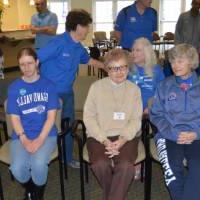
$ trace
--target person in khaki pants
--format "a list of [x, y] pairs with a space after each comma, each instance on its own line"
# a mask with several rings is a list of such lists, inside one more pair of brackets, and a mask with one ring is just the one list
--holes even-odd
[[126, 79], [128, 72], [128, 56], [127, 52], [121, 49], [115, 49], [108, 52], [105, 59], [105, 65], [109, 76], [92, 84], [87, 97], [84, 108], [84, 121], [87, 131], [87, 146], [92, 169], [99, 183], [103, 190], [103, 199], [108, 200], [123, 200], [126, 196], [128, 188], [134, 176], [134, 163], [137, 157], [138, 141], [139, 131], [141, 127], [142, 109], [142, 103], [140, 90], [137, 86]]

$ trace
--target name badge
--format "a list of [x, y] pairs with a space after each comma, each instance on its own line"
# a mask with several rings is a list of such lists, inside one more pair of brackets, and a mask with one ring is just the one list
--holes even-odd
[[125, 120], [125, 113], [123, 112], [114, 112], [113, 115], [113, 119], [116, 120]]

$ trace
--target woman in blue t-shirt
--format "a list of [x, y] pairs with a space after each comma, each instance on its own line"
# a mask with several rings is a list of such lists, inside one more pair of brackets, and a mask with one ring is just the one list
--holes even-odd
[[[157, 63], [156, 55], [150, 42], [148, 39], [142, 37], [134, 41], [133, 45], [131, 55], [132, 53], [132, 64], [130, 68], [128, 76], [128, 80], [136, 84], [140, 87], [141, 91], [143, 106], [143, 114], [148, 114], [148, 100], [152, 97], [154, 96], [155, 91], [156, 87], [160, 81], [164, 79], [164, 74], [162, 69]], [[138, 165], [134, 168], [136, 169], [135, 175], [135, 179], [140, 179], [140, 166], [142, 165]]]
[[16, 180], [25, 186], [26, 191], [26, 195], [25, 199], [43, 199], [44, 187], [47, 181], [48, 165], [52, 153], [56, 147], [56, 140], [57, 130], [55, 124], [56, 112], [59, 107], [59, 100], [54, 85], [48, 80], [42, 78], [38, 72], [38, 66], [39, 62], [36, 54], [34, 50], [30, 48], [22, 48], [19, 52], [17, 57], [22, 76], [13, 82], [10, 86], [8, 91], [7, 112], [10, 116], [13, 129], [11, 147], [11, 162], [10, 169]]
[[143, 109], [145, 114], [148, 114], [148, 100], [152, 97], [154, 96], [155, 90], [159, 82], [165, 78], [164, 75], [163, 71], [160, 65], [157, 64], [156, 54], [155, 53], [151, 44], [148, 39], [142, 37], [134, 41], [133, 45], [131, 55], [132, 53], [132, 65], [129, 71], [128, 77], [129, 78], [127, 79], [136, 84], [140, 87], [142, 96], [143, 104]]

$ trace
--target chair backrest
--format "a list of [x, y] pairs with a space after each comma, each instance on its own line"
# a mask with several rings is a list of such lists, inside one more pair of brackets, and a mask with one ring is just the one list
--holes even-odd
[[94, 38], [96, 41], [107, 40], [106, 33], [105, 31], [97, 31], [95, 32], [94, 33]]
[[116, 39], [115, 32], [116, 31], [110, 31], [110, 39]]
[[[12, 129], [13, 131], [11, 120], [9, 114], [8, 115], [6, 111], [7, 109], [7, 99], [4, 103], [4, 107], [6, 115], [6, 119], [7, 131], [9, 137], [11, 137], [12, 133]], [[57, 112], [55, 123], [57, 127], [58, 131], [58, 133], [61, 132], [61, 117], [62, 109], [59, 109]], [[62, 103], [61, 106], [62, 108]]]
[[[75, 103], [75, 114], [79, 113], [78, 114], [78, 115], [80, 114], [81, 116], [78, 116], [78, 118], [80, 118], [82, 119], [82, 115], [84, 104], [90, 87], [92, 83], [99, 79], [98, 78], [94, 76], [77, 76], [76, 81], [75, 79], [74, 87]], [[77, 115], [76, 117], [77, 119]]]
[[11, 121], [10, 117], [7, 113], [6, 111], [7, 109], [7, 100], [5, 100], [4, 105], [4, 107], [6, 118], [7, 131], [9, 138], [12, 134], [12, 130], [13, 130]]
[[174, 40], [174, 35], [175, 37], [174, 33], [170, 32], [166, 32], [164, 35], [163, 40]]
[[160, 36], [157, 34], [159, 33], [153, 32], [153, 41], [157, 41], [160, 40]]
[[57, 113], [55, 123], [59, 134], [61, 131], [61, 123], [62, 109], [62, 104], [60, 100], [61, 107], [58, 111], [57, 109]]

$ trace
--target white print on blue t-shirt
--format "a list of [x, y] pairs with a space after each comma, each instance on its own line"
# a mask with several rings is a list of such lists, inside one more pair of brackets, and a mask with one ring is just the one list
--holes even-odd
[[146, 75], [142, 76], [138, 75], [139, 74], [135, 74], [129, 77], [132, 77], [128, 79], [130, 80], [136, 84], [143, 88], [145, 88], [149, 90], [153, 90], [154, 88], [153, 79], [150, 77]]
[[[34, 92], [34, 93], [26, 95], [21, 96], [17, 98], [17, 102], [19, 107], [24, 105], [29, 104], [33, 102], [48, 102], [48, 93], [44, 92]], [[21, 93], [21, 88], [20, 91]]]
[[29, 109], [22, 111], [23, 114], [27, 114], [35, 112], [39, 114], [43, 113], [44, 111], [45, 113], [45, 106], [41, 105], [38, 106], [30, 109]]
[[26, 93], [26, 89], [22, 88], [21, 90], [20, 88], [20, 95], [25, 95]]

